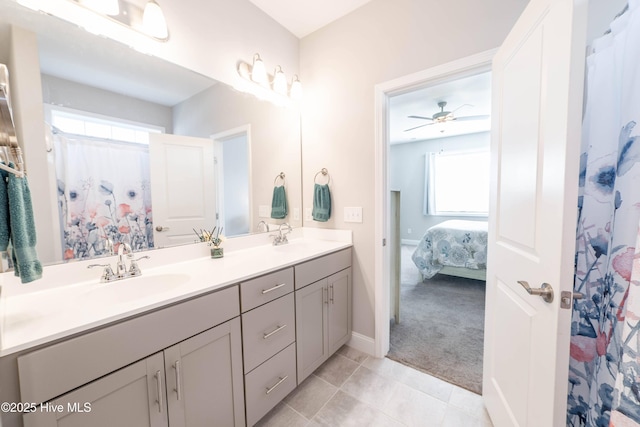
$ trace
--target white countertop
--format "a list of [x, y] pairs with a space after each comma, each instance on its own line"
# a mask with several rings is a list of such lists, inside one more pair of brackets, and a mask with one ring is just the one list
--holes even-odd
[[[87, 270], [87, 265], [97, 260], [44, 267], [43, 279], [31, 285], [22, 285], [8, 273], [0, 274], [0, 283], [3, 288], [0, 297], [0, 357], [62, 338], [221, 288], [351, 246], [351, 232], [342, 230], [295, 229], [288, 244], [275, 247], [268, 243], [268, 236], [264, 234], [231, 239], [224, 244], [225, 254], [223, 258], [211, 259], [206, 244], [200, 244], [156, 250], [148, 253], [152, 259], [139, 261], [143, 276], [107, 283], [100, 283], [101, 268]], [[109, 261], [114, 266], [114, 257], [99, 259], [100, 264]]]

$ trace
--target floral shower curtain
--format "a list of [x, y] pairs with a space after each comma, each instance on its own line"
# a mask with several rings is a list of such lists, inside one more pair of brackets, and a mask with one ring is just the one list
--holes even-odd
[[58, 190], [58, 203], [60, 218], [62, 248], [64, 260], [90, 258], [108, 253], [106, 238], [110, 239], [117, 249], [118, 243], [129, 243], [134, 250], [153, 248], [153, 235], [148, 146], [71, 135], [56, 131], [53, 136]]
[[631, 0], [627, 12], [612, 22], [610, 33], [594, 42], [593, 52], [587, 59], [587, 100], [583, 125], [583, 149], [581, 158], [579, 212], [577, 230], [576, 263], [574, 291], [584, 294], [584, 298], [575, 302], [572, 315], [571, 347], [567, 426], [619, 427], [640, 426], [640, 144], [640, 128], [635, 126], [640, 120], [640, 11], [637, 0]]

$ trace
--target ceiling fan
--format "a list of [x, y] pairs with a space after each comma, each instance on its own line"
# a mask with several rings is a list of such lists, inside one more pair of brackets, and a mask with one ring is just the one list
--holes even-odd
[[450, 121], [460, 121], [481, 120], [486, 119], [490, 117], [489, 115], [483, 115], [467, 116], [455, 117], [454, 112], [461, 108], [465, 106], [470, 106], [470, 104], [464, 104], [457, 108], [452, 111], [445, 111], [444, 109], [447, 104], [445, 101], [441, 101], [437, 104], [441, 111], [435, 113], [430, 117], [412, 115], [407, 118], [414, 118], [424, 120], [428, 120], [432, 122], [403, 130], [406, 131], [405, 132], [420, 128], [422, 127]]

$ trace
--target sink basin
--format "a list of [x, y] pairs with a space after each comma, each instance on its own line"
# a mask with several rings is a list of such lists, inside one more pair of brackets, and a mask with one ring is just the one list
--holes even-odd
[[92, 286], [87, 292], [82, 294], [81, 298], [94, 299], [99, 302], [108, 304], [113, 303], [121, 303], [147, 297], [159, 293], [163, 293], [187, 283], [190, 279], [190, 275], [177, 273], [178, 274], [152, 274], [139, 276], [106, 283], [102, 283]]

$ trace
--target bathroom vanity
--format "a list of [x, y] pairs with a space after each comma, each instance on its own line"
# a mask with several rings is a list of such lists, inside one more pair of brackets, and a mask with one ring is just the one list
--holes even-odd
[[[155, 276], [161, 285], [160, 295], [126, 299], [128, 278], [118, 283], [92, 284], [97, 287], [116, 285], [113, 289], [125, 295], [117, 297], [98, 290], [98, 299], [109, 305], [109, 310], [85, 299], [88, 311], [81, 310], [70, 316], [34, 307], [32, 311], [43, 315], [30, 320], [26, 312], [21, 320], [16, 317], [23, 308], [49, 295], [49, 302], [55, 304], [52, 292], [64, 292], [67, 299], [74, 290], [57, 287], [32, 294], [9, 296], [4, 302], [2, 356], [0, 360], [0, 401], [14, 404], [15, 411], [2, 412], [3, 426], [26, 426], [198, 426], [205, 425], [238, 426], [253, 425], [278, 403], [351, 337], [351, 243], [349, 239], [325, 240], [303, 236], [279, 247], [265, 245], [225, 251], [225, 258], [218, 260], [204, 258], [148, 269], [147, 280], [150, 284]], [[70, 286], [82, 295], [87, 294], [87, 284]], [[18, 340], [19, 329], [30, 321], [31, 325]], [[72, 325], [70, 317], [86, 317]], [[181, 282], [175, 287], [162, 284], [171, 281]]]

